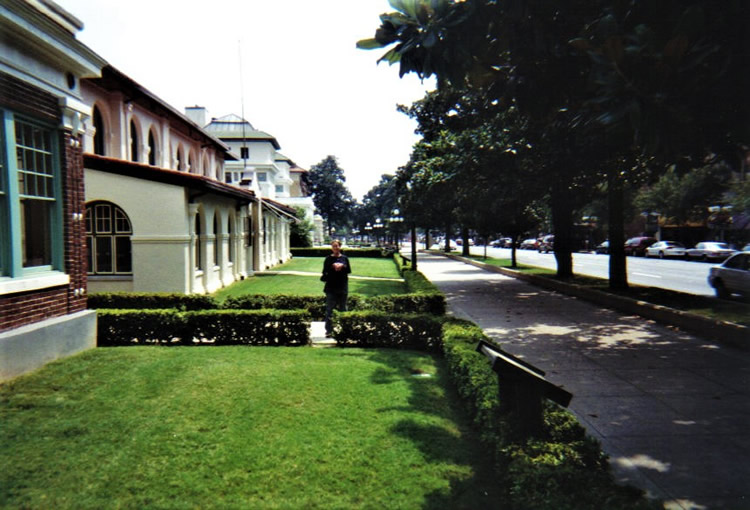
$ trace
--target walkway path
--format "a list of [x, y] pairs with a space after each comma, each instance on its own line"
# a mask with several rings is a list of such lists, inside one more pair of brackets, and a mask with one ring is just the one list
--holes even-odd
[[550, 381], [564, 387], [574, 395], [570, 408], [593, 436], [601, 441], [619, 481], [640, 487], [656, 497], [666, 500], [668, 509], [750, 509], [750, 353], [717, 345], [635, 316], [628, 316], [550, 291], [438, 255], [419, 254], [419, 270], [446, 294], [450, 313], [473, 321], [506, 350], [545, 370]]

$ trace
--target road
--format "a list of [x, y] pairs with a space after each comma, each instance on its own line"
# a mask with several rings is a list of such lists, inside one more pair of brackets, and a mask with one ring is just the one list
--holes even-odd
[[[627, 257], [628, 281], [633, 284], [656, 287], [697, 295], [714, 295], [713, 289], [707, 283], [708, 272], [712, 264], [679, 260], [673, 260], [636, 257]], [[574, 271], [577, 274], [604, 278], [608, 278], [609, 268], [609, 255], [585, 253], [575, 253], [573, 257]], [[556, 269], [556, 260], [553, 253], [542, 254], [531, 250], [517, 250], [517, 262], [527, 265]], [[494, 258], [511, 258], [511, 249], [487, 247], [487, 256]], [[470, 252], [474, 255], [484, 255], [484, 246], [472, 246]]]

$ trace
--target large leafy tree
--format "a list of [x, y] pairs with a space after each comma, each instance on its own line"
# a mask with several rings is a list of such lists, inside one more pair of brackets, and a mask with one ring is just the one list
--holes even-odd
[[292, 223], [290, 227], [290, 243], [291, 247], [312, 247], [312, 233], [314, 229], [313, 223], [307, 216], [305, 209], [301, 207], [295, 207], [295, 216], [297, 220]]
[[329, 236], [334, 228], [341, 228], [348, 224], [349, 216], [354, 208], [354, 200], [346, 186], [344, 173], [334, 156], [330, 155], [311, 168], [308, 175], [313, 195], [313, 201], [318, 212], [327, 224]]

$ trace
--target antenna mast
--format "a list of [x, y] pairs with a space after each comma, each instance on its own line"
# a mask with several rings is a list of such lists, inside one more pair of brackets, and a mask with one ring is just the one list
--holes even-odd
[[242, 63], [241, 40], [238, 40], [238, 53], [240, 77], [240, 93], [241, 105], [242, 147], [244, 150], [242, 151], [243, 167], [243, 172], [242, 179], [245, 178], [244, 172], [247, 170], [247, 152], [245, 125], [246, 124], [244, 112], [244, 94], [243, 71]]

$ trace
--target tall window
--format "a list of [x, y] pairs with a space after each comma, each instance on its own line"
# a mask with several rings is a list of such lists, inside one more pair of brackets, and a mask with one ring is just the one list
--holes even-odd
[[88, 273], [92, 275], [125, 275], [132, 274], [132, 256], [131, 243], [132, 227], [129, 219], [123, 210], [114, 204], [107, 202], [94, 202], [86, 206], [86, 218]]
[[135, 162], [139, 162], [138, 140], [138, 136], [136, 127], [135, 123], [132, 119], [130, 125], [130, 141], [131, 161]]
[[94, 153], [102, 156], [106, 155], [105, 148], [105, 128], [103, 118], [99, 109], [94, 105], [93, 112], [93, 120], [95, 131], [93, 142], [94, 144]]
[[234, 242], [232, 226], [233, 217], [229, 217], [227, 223], [228, 243], [228, 262], [234, 262]]
[[196, 270], [203, 270], [202, 248], [201, 233], [201, 229], [200, 214], [196, 214], [195, 221], [195, 266]]
[[213, 223], [214, 245], [213, 256], [214, 254], [214, 266], [219, 266], [219, 254], [220, 242], [218, 228], [217, 214], [214, 212]]
[[148, 140], [149, 151], [148, 160], [149, 165], [156, 166], [157, 156], [157, 149], [154, 135], [153, 130], [150, 130]]
[[241, 158], [244, 159], [248, 159], [249, 157], [249, 148], [247, 147], [241, 147]]

